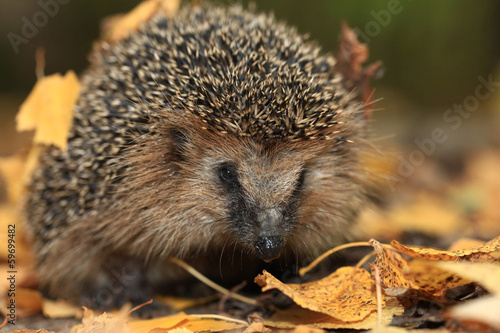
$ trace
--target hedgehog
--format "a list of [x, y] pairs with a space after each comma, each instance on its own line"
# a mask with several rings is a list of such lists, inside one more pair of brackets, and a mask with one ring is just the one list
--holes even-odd
[[172, 257], [183, 259], [209, 276], [218, 276], [224, 281], [255, 277], [255, 270], [272, 261], [283, 263], [312, 256], [347, 239], [356, 213], [366, 200], [365, 173], [360, 159], [367, 142], [366, 101], [361, 97], [362, 92], [339, 67], [339, 62], [304, 35], [269, 15], [237, 6], [200, 5], [181, 9], [173, 18], [159, 12], [128, 36], [118, 41], [101, 41], [95, 45], [90, 57], [90, 66], [81, 77], [82, 88], [74, 110], [74, 120], [69, 134], [67, 152], [53, 146], [46, 147], [34, 172], [25, 201], [26, 221], [34, 241], [40, 288], [49, 298], [62, 298], [97, 308], [113, 308], [128, 302], [139, 304], [160, 292], [171, 291], [185, 279], [185, 274], [168, 259]]

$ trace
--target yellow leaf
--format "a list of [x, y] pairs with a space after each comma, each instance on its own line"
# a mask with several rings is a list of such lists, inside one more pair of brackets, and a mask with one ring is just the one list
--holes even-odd
[[44, 316], [48, 318], [82, 318], [82, 312], [81, 308], [79, 308], [71, 304], [64, 301], [55, 301], [47, 299], [43, 299], [42, 310]]
[[39, 291], [37, 290], [25, 288], [17, 288], [16, 293], [16, 315], [20, 317], [28, 317], [35, 314], [40, 313], [42, 309], [42, 297]]
[[26, 187], [30, 180], [33, 172], [38, 162], [38, 158], [41, 151], [41, 147], [37, 145], [31, 147], [28, 153], [21, 153], [14, 156], [0, 158], [0, 173], [6, 181], [6, 188], [10, 202], [14, 204], [14, 205], [18, 203], [25, 193]]
[[255, 282], [261, 286], [263, 291], [274, 289], [278, 289], [286, 295], [294, 300], [295, 303], [310, 310], [323, 313], [342, 321], [348, 322], [361, 320], [367, 317], [371, 312], [376, 311], [377, 307], [376, 302], [375, 287], [370, 275], [366, 270], [353, 267], [341, 267], [334, 273], [320, 280], [302, 284], [284, 284], [265, 270], [263, 274], [256, 277]]
[[412, 277], [408, 275], [408, 262], [399, 254], [397, 252], [391, 251], [385, 248], [376, 240], [370, 240], [375, 250], [376, 256], [376, 260], [373, 264], [379, 267], [380, 272], [381, 284], [384, 287], [401, 287], [417, 289], [418, 287]]
[[132, 331], [134, 333], [157, 333], [168, 332], [174, 329], [184, 328], [191, 331], [198, 331], [217, 332], [232, 329], [242, 328], [249, 325], [239, 320], [235, 320], [231, 318], [214, 315], [187, 315], [182, 312], [173, 315], [147, 320], [138, 320], [130, 321], [128, 326]]
[[452, 273], [442, 268], [437, 266], [433, 263], [419, 260], [414, 260], [409, 263], [409, 270], [408, 275], [411, 275], [414, 280], [416, 285], [418, 285], [417, 289], [422, 290], [430, 296], [440, 297], [444, 295], [448, 290], [474, 282], [471, 280]]
[[0, 173], [6, 183], [6, 188], [10, 203], [17, 203], [22, 196], [24, 190], [23, 187], [22, 176], [25, 163], [25, 156], [17, 155], [16, 156], [6, 157], [0, 158]]
[[71, 333], [116, 333], [114, 332], [126, 333], [131, 332], [127, 325], [128, 309], [123, 308], [118, 315], [113, 316], [107, 313], [106, 312], [102, 314], [97, 316], [91, 311], [84, 307], [84, 312], [82, 322], [82, 324], [72, 328]]
[[67, 137], [72, 124], [73, 114], [73, 110], [78, 98], [80, 88], [80, 84], [76, 75], [73, 71], [68, 71], [64, 77], [59, 74], [50, 75], [39, 80], [21, 107], [16, 119], [17, 123], [17, 128], [19, 131], [30, 130], [35, 130], [34, 143], [46, 144], [48, 145], [52, 144], [64, 150], [67, 150]]
[[492, 293], [500, 295], [500, 265], [493, 263], [481, 263], [459, 262], [439, 262], [434, 264], [440, 268], [478, 283]]
[[112, 42], [121, 40], [127, 37], [139, 28], [140, 24], [148, 20], [161, 9], [168, 16], [173, 16], [180, 6], [180, 0], [145, 0], [136, 7], [130, 12], [118, 19], [112, 25], [106, 35], [105, 39]]
[[[248, 326], [248, 324], [239, 320], [235, 320], [231, 318], [221, 316], [213, 315], [190, 315], [187, 322], [177, 326], [188, 329], [195, 332], [203, 331], [208, 332], [219, 332], [227, 330], [231, 330], [246, 327]], [[158, 330], [157, 332], [159, 333], [164, 331]]]
[[492, 240], [478, 247], [449, 251], [431, 248], [424, 248], [413, 246], [409, 246], [403, 245], [396, 241], [395, 240], [391, 242], [391, 246], [398, 251], [411, 257], [416, 258], [435, 261], [442, 261], [469, 260], [472, 255], [475, 262], [481, 262], [483, 257], [485, 262], [491, 261], [491, 257], [489, 254], [500, 250], [500, 235]]
[[149, 333], [151, 330], [160, 328], [169, 330], [175, 328], [181, 323], [185, 323], [189, 316], [183, 312], [181, 312], [176, 314], [147, 320], [137, 320], [131, 319], [127, 326], [132, 330], [133, 333]]
[[[284, 310], [278, 310], [269, 318], [264, 320], [264, 325], [271, 327], [286, 329], [294, 328], [302, 325], [310, 328], [333, 329], [348, 329], [363, 330], [375, 328], [378, 324], [378, 317], [376, 312], [371, 313], [367, 317], [360, 321], [346, 322], [331, 317], [323, 313], [315, 312], [303, 308], [295, 307]], [[382, 311], [382, 325], [389, 325], [395, 315], [403, 315], [404, 309], [394, 297], [386, 297], [386, 306]]]

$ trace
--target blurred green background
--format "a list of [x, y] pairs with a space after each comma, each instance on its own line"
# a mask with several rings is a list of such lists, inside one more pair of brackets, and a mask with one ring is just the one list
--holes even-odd
[[[471, 1], [465, 0], [378, 0], [374, 1], [354, 0], [258, 0], [253, 2], [259, 11], [274, 12], [275, 16], [295, 26], [323, 46], [325, 51], [334, 52], [336, 48], [340, 22], [344, 20], [361, 33], [360, 40], [369, 43], [371, 61], [383, 60], [385, 75], [374, 83], [376, 98], [380, 98], [374, 118], [374, 126], [378, 136], [394, 135], [394, 140], [411, 145], [415, 138], [429, 136], [433, 127], [443, 122], [443, 114], [455, 104], [461, 104], [469, 96], [474, 96], [480, 77], [487, 79], [491, 74], [496, 82], [500, 82], [500, 0]], [[87, 66], [87, 56], [94, 40], [98, 39], [101, 20], [107, 16], [132, 9], [140, 1], [136, 0], [1, 0], [0, 9], [0, 106], [1, 136], [0, 155], [15, 153], [23, 142], [23, 136], [15, 136], [13, 129], [15, 112], [36, 81], [34, 55], [38, 46], [46, 49], [46, 74], [74, 69], [79, 73]], [[479, 108], [463, 121], [463, 125], [449, 134], [451, 138], [442, 148], [473, 146], [477, 144], [496, 142], [499, 119], [500, 93], [496, 87], [491, 96], [481, 101]], [[22, 37], [25, 21], [43, 20], [44, 5], [55, 1], [59, 4], [57, 13], [42, 23], [37, 32], [16, 47], [12, 45], [13, 33]], [[219, 0], [215, 3], [236, 3]], [[249, 1], [237, 1], [246, 6]]]

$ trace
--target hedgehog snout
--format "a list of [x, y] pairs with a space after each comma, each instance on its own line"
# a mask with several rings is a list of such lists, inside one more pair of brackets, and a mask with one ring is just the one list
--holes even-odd
[[283, 214], [281, 210], [276, 208], [268, 208], [260, 211], [257, 215], [257, 221], [259, 225], [259, 229], [258, 236], [254, 244], [256, 251], [263, 261], [269, 262], [279, 257], [284, 244], [283, 229]]
[[281, 236], [275, 236], [262, 236], [258, 237], [255, 243], [255, 248], [258, 254], [264, 262], [269, 262], [279, 257], [283, 246], [283, 240]]

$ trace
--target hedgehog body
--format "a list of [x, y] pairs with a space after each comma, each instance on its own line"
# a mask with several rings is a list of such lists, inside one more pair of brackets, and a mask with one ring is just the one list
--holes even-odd
[[82, 87], [66, 152], [53, 147], [46, 149], [34, 174], [26, 204], [27, 222], [34, 236], [41, 287], [48, 296], [72, 299], [78, 302], [90, 297], [90, 305], [105, 307], [118, 305], [128, 300], [139, 302], [141, 297], [109, 288], [118, 280], [124, 289], [130, 290], [140, 286], [146, 299], [156, 286], [175, 281], [182, 274], [167, 261], [172, 255], [190, 262], [210, 275], [218, 275], [220, 267], [241, 272], [241, 266], [232, 267], [233, 258], [258, 262], [313, 254], [344, 239], [353, 215], [364, 199], [359, 156], [365, 134], [362, 105], [356, 93], [347, 88], [333, 56], [321, 54], [320, 48], [289, 27], [266, 15], [259, 15], [237, 7], [217, 8], [208, 7], [184, 8], [172, 19], [159, 14], [129, 36], [115, 43], [100, 42], [92, 53], [90, 69], [81, 77]]

